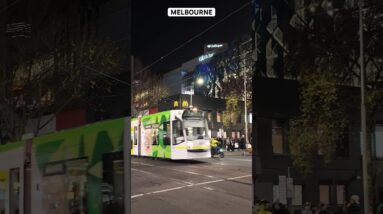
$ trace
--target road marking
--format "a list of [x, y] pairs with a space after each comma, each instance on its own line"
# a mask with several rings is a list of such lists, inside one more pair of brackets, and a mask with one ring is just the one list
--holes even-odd
[[[251, 175], [243, 175], [245, 176], [240, 176], [224, 179], [222, 179], [210, 181], [198, 183], [194, 183], [196, 184], [191, 183], [188, 185], [171, 188], [161, 190], [150, 192], [144, 194], [140, 194], [131, 196], [131, 198], [135, 198], [144, 196], [145, 195], [157, 194], [159, 193], [168, 192], [185, 188], [186, 187], [200, 186], [202, 185], [214, 183], [231, 180], [235, 180], [238, 179], [253, 176]], [[209, 190], [213, 190], [212, 188], [208, 187], [202, 187]], [[187, 183], [186, 181], [185, 183]]]
[[213, 191], [214, 189], [210, 187], [203, 187], [203, 188], [208, 190]]
[[216, 183], [219, 182], [224, 181], [224, 179], [218, 179], [220, 180], [209, 181], [195, 184], [194, 186], [198, 186], [206, 184]]
[[[217, 177], [209, 175], [198, 173], [191, 171], [187, 171], [175, 169], [167, 167], [161, 166], [156, 166], [158, 168], [162, 168], [164, 169], [171, 170], [179, 172], [188, 173], [188, 174], [199, 175], [210, 178], [217, 178]], [[155, 166], [155, 165], [148, 164], [137, 162], [131, 162], [138, 165], [153, 166]], [[215, 163], [220, 165], [224, 165], [226, 164], [220, 163]], [[145, 171], [137, 170], [136, 171], [144, 172]], [[154, 174], [153, 172], [152, 174]]]
[[140, 172], [148, 174], [155, 175], [154, 173], [146, 171], [133, 168], [131, 168], [131, 170]]
[[179, 187], [172, 188], [156, 191], [150, 193], [156, 194], [159, 193], [172, 191], [175, 190], [181, 189], [187, 186], [181, 186]]
[[132, 162], [130, 163], [140, 165], [149, 166], [153, 166], [155, 165], [149, 164], [138, 162]]
[[146, 194], [139, 194], [131, 196], [131, 198], [135, 198], [144, 196]]
[[184, 183], [188, 184], [189, 185], [195, 185], [193, 183], [184, 181]]
[[213, 164], [220, 165], [227, 165], [225, 164], [220, 162], [219, 163], [215, 163]]
[[227, 178], [227, 180], [234, 180], [248, 177], [251, 177], [253, 175], [245, 175], [243, 176], [234, 177], [230, 178]]
[[183, 172], [196, 175], [202, 175], [200, 174], [195, 172], [187, 171], [181, 171]]

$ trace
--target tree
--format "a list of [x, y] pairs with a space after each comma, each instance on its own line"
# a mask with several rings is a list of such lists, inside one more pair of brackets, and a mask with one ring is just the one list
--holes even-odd
[[143, 70], [142, 62], [137, 58], [135, 61], [135, 68], [136, 74], [134, 78], [133, 91], [133, 104], [135, 108], [139, 111], [146, 110], [152, 107], [158, 106], [159, 101], [165, 98], [169, 95], [169, 88], [162, 83], [160, 75], [157, 74], [148, 70]]
[[[7, 58], [0, 61], [7, 66], [2, 67], [0, 78], [0, 84], [5, 85], [0, 90], [0, 107], [4, 113], [1, 118], [0, 132], [3, 140], [15, 141], [20, 139], [28, 120], [35, 118], [39, 121], [34, 132], [36, 133], [48, 123], [40, 124], [43, 115], [59, 112], [69, 105], [87, 98], [91, 90], [107, 90], [113, 82], [104, 76], [110, 76], [120, 72], [120, 67], [124, 56], [114, 44], [107, 39], [99, 38], [96, 33], [96, 17], [91, 4], [83, 4], [79, 2], [69, 2], [61, 1], [56, 4], [49, 2], [41, 3], [28, 8], [25, 19], [30, 21], [31, 25], [36, 28], [28, 39], [8, 38], [6, 47], [9, 54]], [[37, 8], [41, 9], [42, 13], [32, 16]]]
[[[244, 78], [246, 73], [246, 80], [247, 98], [250, 102], [252, 95], [252, 76], [254, 60], [252, 56], [251, 42], [250, 44], [248, 37], [244, 36], [244, 37], [233, 41], [229, 46], [227, 50], [214, 56], [210, 62], [208, 72], [202, 69], [197, 69], [196, 76], [203, 76], [207, 73], [209, 77], [207, 83], [207, 94], [218, 94], [220, 98], [225, 98], [233, 93], [242, 100], [244, 99]], [[218, 93], [214, 91], [218, 89]]]
[[[332, 15], [327, 15], [326, 10], [317, 10], [317, 14], [310, 14], [307, 10], [305, 17], [301, 17], [301, 24], [292, 29], [286, 36], [287, 47], [286, 64], [285, 68], [288, 75], [297, 79], [301, 84], [301, 115], [293, 119], [289, 133], [289, 141], [295, 166], [306, 174], [312, 173], [313, 159], [317, 154], [317, 148], [325, 153], [325, 160], [329, 161], [333, 158], [335, 145], [343, 135], [343, 131], [351, 120], [355, 121], [346, 109], [354, 109], [359, 106], [360, 101], [356, 99], [343, 91], [348, 87], [360, 86], [359, 57], [358, 11], [354, 9], [341, 9]], [[383, 99], [383, 57], [382, 44], [378, 39], [383, 37], [383, 19], [381, 15], [383, 8], [382, 4], [374, 4], [374, 1], [366, 1], [366, 10], [363, 16], [365, 24], [364, 29], [366, 81], [366, 96], [368, 133], [374, 132], [376, 122], [375, 117], [377, 112], [382, 109]], [[371, 164], [371, 139], [368, 139], [367, 156]], [[375, 177], [373, 173], [370, 166], [370, 176]]]
[[231, 93], [226, 99], [226, 107], [225, 111], [223, 111], [222, 119], [225, 129], [229, 129], [232, 128], [233, 124], [234, 126], [240, 116], [241, 109], [240, 111], [239, 101], [234, 93]]
[[337, 82], [332, 73], [319, 73], [311, 72], [307, 74], [301, 74], [301, 111], [301, 115], [292, 120], [290, 126], [289, 135], [290, 149], [294, 165], [300, 169], [306, 175], [310, 174], [312, 170], [314, 158], [318, 155], [318, 151], [324, 155], [324, 160], [329, 163], [332, 159], [336, 150], [337, 142], [342, 140], [343, 134], [348, 124], [348, 118], [345, 110], [342, 105], [342, 101], [339, 96], [339, 86], [337, 86]]

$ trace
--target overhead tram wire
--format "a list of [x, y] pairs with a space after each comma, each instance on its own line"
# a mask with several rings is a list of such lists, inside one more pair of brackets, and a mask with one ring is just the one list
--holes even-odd
[[[143, 72], [154, 65], [173, 53], [199, 37], [216, 26], [224, 21], [229, 18], [236, 13], [240, 11], [252, 3], [250, 2], [248, 2], [227, 15], [223, 18], [217, 22], [210, 26], [206, 29], [202, 31], [190, 39], [180, 45], [174, 49], [147, 66], [136, 72], [135, 74], [139, 74]], [[132, 86], [131, 84], [117, 78], [113, 77], [109, 75], [99, 71], [86, 65], [82, 65], [85, 67], [89, 69], [97, 72], [109, 78], [114, 79], [114, 80], [130, 86]]]
[[207, 28], [194, 36], [190, 39], [180, 45], [166, 54], [162, 56], [147, 66], [137, 72], [136, 74], [142, 73], [143, 72], [164, 59], [175, 52], [199, 37], [210, 30], [216, 26], [229, 18], [246, 7], [252, 3], [250, 2], [248, 2], [227, 15], [223, 18], [217, 22]]
[[[132, 84], [125, 81], [112, 76], [103, 72], [99, 71], [96, 69], [90, 67], [86, 65], [83, 65], [84, 67], [88, 69], [96, 72], [106, 77], [121, 83], [123, 84], [131, 87], [132, 85]], [[178, 101], [176, 100], [175, 100], [168, 98], [167, 99], [166, 97], [162, 99], [166, 99], [170, 101]]]
[[[210, 30], [216, 26], [229, 18], [246, 7], [252, 3], [248, 2], [227, 15], [223, 18], [217, 22], [210, 26], [193, 37], [180, 45], [171, 51], [166, 54], [147, 66], [135, 73], [135, 74], [139, 74], [156, 64], [173, 53], [180, 49], [186, 45], [199, 37]], [[133, 85], [123, 80], [117, 78], [110, 75], [97, 70], [86, 65], [82, 65], [86, 68], [96, 72], [106, 77], [114, 80], [123, 84], [130, 86], [132, 86]], [[176, 101], [169, 98], [165, 98], [163, 99], [167, 99], [171, 101]]]
[[9, 4], [5, 6], [7, 7], [1, 8], [0, 9], [0, 14], [7, 11], [8, 9], [18, 3], [20, 0], [16, 0], [12, 2]]

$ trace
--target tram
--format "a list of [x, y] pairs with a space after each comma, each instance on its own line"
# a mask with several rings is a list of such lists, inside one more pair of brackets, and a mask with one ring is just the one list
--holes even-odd
[[132, 118], [131, 128], [132, 144], [131, 154], [135, 156], [143, 156], [176, 160], [185, 159], [211, 158], [210, 145], [210, 138], [208, 132], [208, 126], [204, 111], [192, 110], [169, 110], [136, 118]]

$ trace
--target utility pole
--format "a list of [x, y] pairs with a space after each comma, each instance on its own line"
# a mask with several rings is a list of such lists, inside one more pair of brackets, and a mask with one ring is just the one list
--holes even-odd
[[363, 0], [359, 0], [359, 25], [360, 47], [360, 67], [361, 75], [360, 73], [361, 79], [361, 127], [362, 131], [361, 136], [362, 151], [363, 185], [364, 212], [366, 214], [370, 213], [369, 207], [370, 209], [369, 197], [368, 174], [368, 164], [367, 153], [366, 130], [366, 117], [365, 94], [365, 80], [364, 57], [364, 52], [363, 29], [363, 13], [362, 9], [363, 5]]
[[248, 122], [247, 105], [247, 79], [246, 72], [247, 68], [245, 68], [244, 71], [244, 103], [245, 107], [244, 105], [245, 125], [245, 143], [246, 143], [245, 145], [247, 146], [249, 142], [248, 139]]
[[[242, 60], [243, 60], [245, 65], [244, 68], [244, 104], [244, 113], [245, 131], [245, 145], [247, 146], [249, 145], [248, 132], [248, 120], [247, 97], [247, 77], [246, 70], [247, 72], [246, 61], [246, 56], [241, 59]], [[240, 48], [245, 44], [246, 44], [252, 41], [251, 39], [248, 40], [242, 43]], [[241, 52], [240, 54], [241, 58], [243, 55]], [[246, 52], [243, 54], [247, 54], [250, 52]]]
[[[124, 142], [123, 148], [124, 164], [124, 211], [125, 214], [130, 214], [131, 212], [131, 144], [132, 146], [131, 137], [130, 135], [131, 127], [132, 111], [134, 107], [133, 103], [131, 103], [131, 113], [129, 117], [125, 118], [124, 133], [124, 138], [123, 142]], [[130, 59], [130, 63], [131, 69], [130, 68], [131, 76], [131, 82], [134, 82], [134, 56], [132, 55]], [[130, 88], [131, 92], [131, 100], [133, 100], [133, 83]]]
[[193, 85], [192, 81], [190, 84], [190, 109], [194, 108], [193, 107], [192, 100], [192, 96], [194, 92]]

